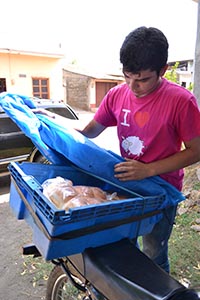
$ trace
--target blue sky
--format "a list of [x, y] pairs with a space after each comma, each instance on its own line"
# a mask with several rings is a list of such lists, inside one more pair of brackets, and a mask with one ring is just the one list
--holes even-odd
[[13, 36], [19, 43], [42, 46], [43, 42], [47, 48], [52, 47], [61, 43], [68, 62], [76, 60], [79, 65], [100, 70], [107, 70], [119, 67], [119, 49], [126, 35], [135, 28], [142, 25], [157, 27], [163, 31], [167, 37], [170, 45], [169, 50], [169, 61], [194, 58], [196, 36], [197, 18], [197, 3], [191, 0], [125, 0], [121, 1], [111, 0], [34, 0], [6, 0], [1, 5], [2, 12], [0, 20], [0, 33], [9, 36]]

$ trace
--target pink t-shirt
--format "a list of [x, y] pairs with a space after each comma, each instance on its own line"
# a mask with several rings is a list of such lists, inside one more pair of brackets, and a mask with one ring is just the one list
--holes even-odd
[[[156, 161], [172, 155], [180, 150], [183, 141], [188, 141], [200, 135], [200, 112], [196, 100], [192, 94], [184, 88], [173, 83], [163, 79], [159, 87], [154, 91], [148, 95], [141, 98], [136, 98], [126, 83], [117, 86], [111, 89], [104, 98], [94, 117], [96, 121], [104, 126], [117, 126], [121, 155], [124, 157], [134, 159], [146, 163]], [[183, 170], [179, 170], [173, 172], [161, 175], [160, 176], [180, 190], [182, 189], [183, 174]]]

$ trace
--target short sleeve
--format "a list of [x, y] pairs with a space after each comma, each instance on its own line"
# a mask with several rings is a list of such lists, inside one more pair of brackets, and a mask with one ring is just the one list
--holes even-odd
[[113, 106], [114, 90], [112, 89], [108, 91], [108, 92], [103, 99], [94, 117], [95, 121], [106, 127], [115, 126], [117, 125], [117, 121], [114, 114], [113, 113]]
[[181, 109], [177, 119], [177, 127], [182, 140], [185, 141], [189, 141], [195, 138], [196, 137], [200, 136], [200, 111], [197, 104], [195, 97], [191, 97], [188, 101], [184, 101], [184, 102]]

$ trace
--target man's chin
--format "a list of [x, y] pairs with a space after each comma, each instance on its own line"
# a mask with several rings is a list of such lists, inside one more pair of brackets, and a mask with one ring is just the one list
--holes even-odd
[[142, 98], [142, 97], [146, 96], [146, 94], [142, 94], [133, 92], [134, 96], [137, 98]]

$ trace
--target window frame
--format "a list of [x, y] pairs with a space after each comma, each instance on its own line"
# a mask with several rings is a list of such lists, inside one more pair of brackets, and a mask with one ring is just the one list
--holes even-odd
[[[33, 97], [41, 98], [44, 99], [48, 99], [50, 98], [49, 83], [49, 78], [43, 77], [32, 77], [32, 87]], [[34, 91], [34, 88], [38, 88], [38, 92]], [[38, 84], [35, 84], [34, 81], [38, 81]], [[46, 91], [45, 91], [41, 89], [46, 88]], [[44, 85], [43, 81], [46, 81]]]

